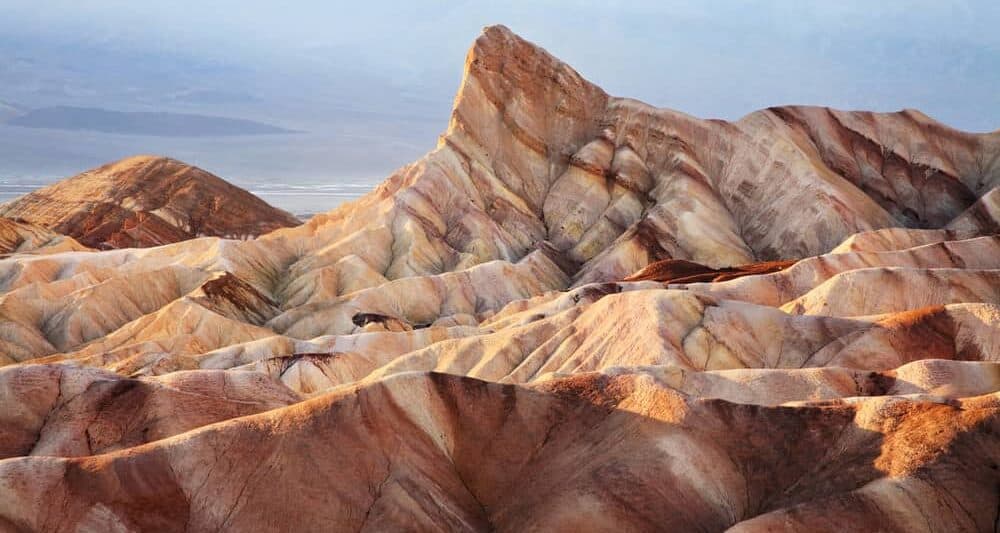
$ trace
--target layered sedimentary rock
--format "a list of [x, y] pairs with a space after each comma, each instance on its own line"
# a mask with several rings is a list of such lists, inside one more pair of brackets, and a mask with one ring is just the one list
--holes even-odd
[[88, 251], [88, 247], [82, 245], [71, 237], [59, 234], [48, 229], [25, 221], [0, 217], [0, 256], [27, 253], [42, 254], [71, 251]]
[[0, 216], [17, 218], [75, 238], [87, 246], [98, 248], [115, 248], [155, 246], [207, 235], [231, 238], [248, 238], [280, 228], [298, 225], [299, 221], [293, 216], [201, 169], [164, 157], [140, 156], [121, 160], [83, 173], [38, 190], [0, 206]]
[[58, 365], [25, 365], [0, 368], [0, 378], [4, 391], [3, 429], [0, 433], [0, 458], [30, 455], [85, 456], [123, 449], [158, 440], [218, 421], [261, 412], [289, 405], [300, 400], [298, 395], [261, 375], [248, 372], [224, 372], [214, 371], [178, 372], [154, 379], [129, 379], [114, 373], [94, 368], [82, 369]]
[[879, 531], [994, 531], [1000, 494], [1000, 238], [997, 234], [1000, 135], [959, 133], [915, 111], [885, 114], [798, 107], [764, 109], [733, 123], [701, 119], [608, 95], [566, 65], [502, 27], [490, 27], [473, 45], [448, 129], [431, 153], [395, 173], [369, 195], [303, 224], [246, 241], [205, 237], [157, 247], [83, 253], [16, 244], [0, 267], [0, 522], [7, 529], [51, 531], [381, 530]]
[[770, 261], [719, 268], [713, 268], [690, 261], [675, 259], [667, 259], [651, 263], [637, 272], [623, 279], [627, 281], [645, 281], [649, 280], [673, 284], [704, 282], [721, 282], [745, 276], [779, 272], [795, 264], [795, 260], [777, 261]]
[[895, 397], [777, 407], [689, 399], [640, 375], [581, 376], [526, 389], [454, 376], [410, 374], [266, 413], [208, 427], [130, 451], [87, 457], [29, 457], [0, 461], [0, 510], [9, 526], [41, 531], [63, 527], [103, 530], [456, 530], [631, 530], [720, 531], [731, 526], [752, 531], [762, 523], [811, 532], [849, 523], [862, 530], [990, 530], [995, 516], [998, 449], [998, 398], [984, 395], [949, 405]]

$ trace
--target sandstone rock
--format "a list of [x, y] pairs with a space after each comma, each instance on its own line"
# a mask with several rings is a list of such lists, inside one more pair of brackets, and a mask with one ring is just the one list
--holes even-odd
[[776, 261], [764, 262], [720, 268], [712, 268], [689, 261], [669, 259], [652, 263], [635, 273], [626, 277], [624, 281], [642, 281], [649, 280], [673, 284], [707, 282], [721, 282], [745, 276], [764, 274], [782, 271], [794, 265], [796, 261]]
[[[302, 224], [246, 240], [203, 237], [151, 248], [92, 251], [38, 227], [0, 224], [0, 239], [10, 251], [0, 264], [0, 477], [0, 529], [53, 531], [380, 530], [743, 531], [783, 530], [992, 531], [995, 525], [1000, 441], [1000, 242], [996, 233], [1000, 133], [973, 135], [950, 129], [913, 110], [884, 114], [809, 107], [772, 107], [731, 123], [697, 118], [606, 94], [563, 63], [502, 27], [490, 27], [471, 48], [449, 127], [432, 153], [396, 172], [370, 194]], [[140, 159], [121, 162], [55, 187], [68, 207], [94, 200], [100, 181], [176, 169], [148, 188], [178, 201], [154, 206], [139, 185], [94, 212], [101, 222], [82, 226], [101, 242], [131, 246], [187, 231], [243, 237], [262, 230], [263, 219], [191, 217], [172, 208], [200, 195], [173, 188], [200, 172], [170, 160]], [[152, 229], [105, 232], [121, 209], [159, 219]], [[61, 224], [82, 212], [36, 196], [32, 202]], [[258, 229], [234, 232], [212, 223], [235, 221]]]
[[[863, 529], [865, 524], [890, 524], [893, 530], [990, 529], [996, 505], [998, 399], [994, 396], [971, 399], [957, 405], [889, 398], [785, 407], [765, 407], [712, 400], [689, 400], [640, 376], [577, 376], [530, 389], [433, 374], [402, 376], [350, 391], [206, 428], [131, 451], [79, 458], [27, 457], [0, 461], [0, 512], [9, 526], [40, 531], [53, 526], [51, 508], [60, 509], [59, 524], [66, 528], [181, 530], [323, 528], [362, 530], [409, 529], [486, 530], [681, 530], [747, 528], [792, 516], [802, 531], [829, 523], [833, 511]], [[929, 522], [926, 509], [936, 510]]]
[[44, 254], [71, 251], [85, 251], [90, 249], [70, 237], [56, 233], [40, 226], [23, 221], [0, 217], [0, 257], [16, 253], [25, 253]]
[[[996, 304], [1000, 303], [1000, 270], [941, 269], [911, 268], [867, 268], [838, 274], [802, 296], [783, 305], [781, 309], [792, 314], [819, 314], [831, 316], [847, 316], [880, 314], [932, 306], [973, 301]], [[919, 287], [919, 290], [907, 290], [908, 287]]]
[[50, 455], [66, 457], [93, 455], [136, 446], [177, 434], [218, 421], [260, 412], [292, 404], [300, 400], [296, 394], [261, 375], [248, 372], [220, 372], [216, 371], [176, 372], [164, 377], [138, 380], [125, 378], [117, 374], [96, 369], [57, 365], [27, 365], [0, 369], [0, 382], [5, 393], [2, 430], [0, 428], [0, 458], [30, 455]]
[[204, 235], [238, 238], [252, 237], [278, 228], [298, 225], [299, 221], [290, 214], [272, 207], [256, 197], [198, 168], [167, 158], [147, 156], [137, 156], [99, 167], [41, 189], [0, 206], [0, 216], [18, 218], [75, 238], [85, 245], [100, 248], [146, 247], [176, 242]]
[[[802, 296], [837, 275], [853, 276], [852, 272], [863, 269], [899, 267], [912, 268], [996, 270], [1000, 267], [1000, 236], [990, 236], [960, 241], [943, 241], [907, 249], [879, 252], [860, 251], [854, 252], [832, 253], [805, 259], [779, 272], [715, 284], [694, 283], [684, 286], [688, 290], [709, 294], [721, 298], [740, 300], [777, 307]], [[889, 299], [896, 291], [890, 284], [880, 287]], [[860, 307], [849, 314], [869, 314]], [[860, 294], [860, 290], [850, 290], [849, 294]], [[960, 301], [987, 301], [973, 298]]]

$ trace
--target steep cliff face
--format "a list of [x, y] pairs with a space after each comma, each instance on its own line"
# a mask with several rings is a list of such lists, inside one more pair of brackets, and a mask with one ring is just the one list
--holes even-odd
[[206, 237], [150, 248], [55, 254], [18, 247], [0, 261], [0, 395], [8, 405], [0, 420], [0, 526], [27, 530], [579, 530], [993, 531], [1000, 492], [1000, 237], [997, 232], [1000, 136], [959, 133], [911, 110], [887, 115], [795, 106], [763, 110], [732, 123], [700, 119], [608, 95], [555, 58], [502, 27], [490, 27], [471, 48], [450, 123], [433, 152], [396, 172], [369, 195], [303, 224], [244, 241]]
[[75, 238], [86, 245], [97, 248], [145, 247], [177, 242], [199, 236], [242, 238], [252, 237], [278, 228], [294, 226], [300, 222], [291, 215], [272, 207], [253, 195], [205, 171], [178, 161], [161, 157], [137, 156], [106, 165], [67, 179], [0, 206], [0, 216], [15, 217]]

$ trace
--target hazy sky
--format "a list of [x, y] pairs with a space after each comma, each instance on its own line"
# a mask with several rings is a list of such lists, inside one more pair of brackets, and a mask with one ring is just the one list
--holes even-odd
[[736, 2], [546, 1], [470, 2], [450, 1], [376, 1], [148, 0], [3, 0], [0, 33], [68, 44], [83, 41], [92, 45], [125, 46], [152, 52], [189, 54], [206, 60], [319, 73], [323, 71], [356, 71], [362, 84], [384, 79], [398, 88], [410, 85], [422, 96], [448, 104], [456, 86], [465, 50], [484, 24], [502, 23], [553, 52], [610, 92], [707, 117], [736, 118], [753, 110], [775, 104], [799, 103], [886, 110], [914, 107], [955, 126], [973, 130], [1000, 129], [1000, 1], [799, 1]]

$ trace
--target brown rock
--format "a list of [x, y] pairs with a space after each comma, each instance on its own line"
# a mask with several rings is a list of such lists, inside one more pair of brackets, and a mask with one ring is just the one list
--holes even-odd
[[12, 219], [0, 217], [0, 257], [11, 254], [18, 253], [44, 254], [68, 251], [85, 251], [90, 249], [70, 237], [56, 233], [43, 227], [18, 219]]
[[[635, 377], [582, 376], [554, 382], [535, 390], [435, 374], [404, 376], [275, 411], [209, 427], [126, 452], [83, 458], [20, 458], [0, 462], [0, 512], [8, 524], [27, 529], [156, 529], [161, 531], [234, 529], [355, 530], [418, 529], [475, 530], [720, 530], [794, 518], [796, 532], [831, 526], [836, 513], [862, 529], [877, 523], [892, 531], [963, 529], [982, 532], [991, 528], [997, 498], [998, 412], [996, 399], [982, 398], [957, 406], [893, 398], [784, 407], [764, 407], [711, 400], [690, 400]], [[50, 509], [60, 509], [55, 526]]]
[[794, 265], [796, 261], [768, 261], [730, 267], [714, 268], [684, 260], [669, 259], [651, 263], [639, 271], [625, 278], [624, 281], [654, 281], [679, 284], [702, 282], [722, 282], [750, 275], [764, 274], [781, 271]]
[[[560, 61], [502, 27], [490, 27], [473, 45], [448, 129], [435, 150], [394, 174], [367, 196], [297, 226], [245, 241], [207, 237], [150, 248], [78, 253], [76, 242], [21, 223], [0, 224], [0, 241], [11, 252], [0, 263], [0, 487], [0, 529], [40, 531], [396, 530], [527, 531], [993, 531], [996, 524], [1000, 455], [1000, 241], [995, 233], [1000, 135], [956, 132], [915, 111], [882, 114], [790, 106], [759, 111], [733, 123], [700, 119], [606, 94]], [[123, 246], [209, 233], [240, 237], [263, 231], [256, 209], [203, 201], [217, 196], [188, 182], [201, 172], [168, 160], [138, 158], [54, 186], [66, 205], [33, 196], [55, 224], [76, 224], [99, 242]], [[81, 210], [119, 177], [129, 192]], [[171, 201], [154, 206], [150, 191]]]
[[278, 228], [295, 226], [301, 223], [290, 214], [272, 207], [253, 195], [198, 168], [167, 158], [140, 155], [100, 167], [43, 188], [0, 206], [0, 216], [15, 217], [73, 237], [85, 245], [98, 248], [146, 247], [176, 242], [199, 236], [217, 236], [233, 238], [252, 237]]

